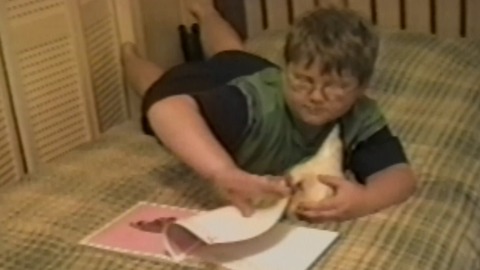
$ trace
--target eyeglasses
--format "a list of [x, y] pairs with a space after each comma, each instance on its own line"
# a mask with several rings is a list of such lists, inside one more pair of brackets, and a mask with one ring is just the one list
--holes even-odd
[[335, 79], [331, 78], [326, 79], [324, 83], [320, 84], [315, 83], [311, 78], [303, 75], [295, 74], [294, 72], [286, 70], [286, 80], [289, 86], [290, 86], [290, 90], [303, 95], [311, 95], [315, 91], [320, 91], [324, 99], [328, 101], [341, 101], [355, 92], [356, 84], [348, 81], [348, 80]]

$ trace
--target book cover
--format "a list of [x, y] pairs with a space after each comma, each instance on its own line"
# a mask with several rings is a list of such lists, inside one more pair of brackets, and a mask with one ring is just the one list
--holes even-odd
[[[81, 241], [81, 244], [105, 250], [149, 258], [165, 260], [200, 267], [206, 263], [233, 270], [256, 270], [307, 269], [333, 244], [339, 233], [309, 228], [283, 224], [277, 224], [255, 236], [245, 238], [246, 233], [239, 232], [243, 240], [229, 242], [207, 243], [191, 232], [212, 231], [211, 227], [196, 229], [189, 224], [192, 231], [180, 225], [190, 220], [198, 220], [198, 216], [201, 216], [211, 211], [204, 211], [140, 202], [98, 230], [94, 232]], [[213, 222], [216, 215], [219, 224], [225, 224], [221, 218], [224, 210], [207, 216], [209, 222]], [[305, 242], [312, 243], [312, 247], [308, 249], [303, 248]], [[212, 226], [218, 230], [222, 230], [222, 226]], [[226, 235], [225, 231], [217, 235]], [[209, 225], [203, 221], [202, 226]], [[229, 234], [235, 232], [230, 230]], [[175, 228], [167, 233], [170, 229]]]

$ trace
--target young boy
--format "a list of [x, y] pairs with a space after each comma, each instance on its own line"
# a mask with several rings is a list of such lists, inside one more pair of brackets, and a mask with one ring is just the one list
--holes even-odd
[[132, 85], [143, 97], [144, 129], [146, 133], [155, 136], [180, 159], [202, 177], [218, 188], [228, 201], [237, 207], [246, 217], [252, 214], [254, 202], [269, 196], [288, 196], [290, 192], [283, 176], [290, 167], [314, 154], [335, 123], [340, 123], [346, 153], [345, 168], [353, 173], [357, 181], [325, 177], [321, 181], [333, 187], [336, 194], [319, 205], [306, 205], [297, 213], [300, 217], [313, 222], [348, 220], [370, 214], [406, 200], [414, 191], [415, 180], [399, 141], [390, 131], [375, 102], [364, 95], [374, 68], [379, 40], [372, 30], [358, 15], [347, 10], [319, 9], [306, 15], [294, 24], [288, 34], [284, 52], [286, 66], [284, 70], [269, 61], [245, 52], [241, 39], [215, 9], [211, 0], [191, 1], [190, 11], [199, 21], [203, 48], [209, 59], [203, 62], [183, 64], [166, 71], [139, 56], [130, 42], [123, 46], [123, 58], [127, 77]]

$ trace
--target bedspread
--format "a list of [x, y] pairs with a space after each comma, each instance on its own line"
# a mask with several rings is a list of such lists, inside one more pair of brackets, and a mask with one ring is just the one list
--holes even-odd
[[[393, 131], [401, 137], [411, 163], [420, 179], [418, 191], [406, 203], [354, 221], [313, 225], [302, 225], [340, 231], [340, 238], [318, 262], [314, 269], [331, 270], [354, 269], [358, 270], [413, 269], [432, 270], [463, 269], [467, 270], [480, 269], [480, 171], [480, 81], [479, 77], [480, 43], [454, 40], [439, 40], [421, 35], [384, 33], [380, 55], [370, 94], [379, 100]], [[28, 176], [21, 183], [2, 188], [0, 195], [0, 269], [116, 269], [189, 269], [169, 262], [148, 260], [99, 250], [78, 245], [78, 241], [139, 201], [145, 201], [204, 209], [222, 205], [214, 193], [152, 138], [140, 133], [138, 122], [128, 122], [109, 131], [97, 141], [81, 147], [42, 167], [38, 173]], [[273, 32], [249, 43], [249, 49], [273, 61], [280, 63], [282, 32]]]

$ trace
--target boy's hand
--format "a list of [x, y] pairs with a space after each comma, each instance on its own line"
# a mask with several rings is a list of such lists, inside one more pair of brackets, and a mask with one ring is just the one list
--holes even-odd
[[270, 179], [266, 176], [253, 175], [239, 169], [230, 169], [215, 175], [213, 182], [219, 190], [222, 195], [231, 203], [240, 210], [243, 216], [252, 216], [254, 209], [254, 205], [260, 201], [271, 198], [281, 198], [290, 195], [290, 189], [288, 188], [285, 180], [280, 178], [278, 179]]
[[312, 205], [300, 205], [297, 213], [299, 217], [310, 222], [320, 222], [335, 221], [339, 222], [360, 217], [370, 213], [372, 210], [370, 205], [368, 192], [365, 186], [352, 181], [336, 177], [321, 175], [318, 179], [322, 182], [332, 187], [334, 191], [334, 195], [321, 201], [322, 202]]

